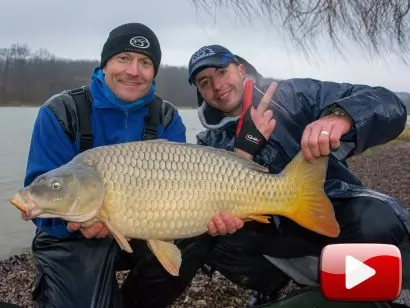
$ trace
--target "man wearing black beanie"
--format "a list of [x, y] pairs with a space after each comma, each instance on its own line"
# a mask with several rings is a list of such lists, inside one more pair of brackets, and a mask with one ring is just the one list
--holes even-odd
[[101, 55], [100, 67], [104, 67], [108, 60], [114, 55], [123, 52], [136, 52], [145, 55], [150, 58], [153, 63], [155, 72], [154, 76], [156, 76], [161, 60], [162, 54], [160, 45], [158, 39], [153, 31], [145, 25], [138, 23], [129, 23], [120, 26], [112, 30], [109, 34], [108, 38], [103, 47]]
[[[24, 184], [28, 185], [37, 177], [68, 162], [82, 151], [98, 146], [158, 138], [178, 142], [186, 142], [185, 127], [177, 109], [169, 102], [155, 95], [156, 85], [154, 80], [161, 62], [161, 49], [158, 39], [152, 30], [140, 23], [130, 23], [119, 26], [110, 32], [101, 52], [101, 63], [94, 71], [89, 85], [76, 89], [64, 91], [53, 96], [40, 107], [33, 131]], [[204, 251], [195, 246], [191, 240], [182, 240], [175, 243], [182, 251], [184, 262], [179, 277], [174, 277], [165, 271], [157, 259], [152, 257], [145, 241], [130, 240], [134, 253], [129, 254], [120, 250], [116, 242], [101, 223], [85, 227], [56, 218], [34, 218], [37, 228], [32, 247], [36, 270], [36, 280], [33, 290], [33, 300], [36, 307], [99, 308], [146, 307], [163, 307], [172, 303], [186, 287], [200, 265]], [[115, 269], [131, 270], [120, 292], [115, 275]]]

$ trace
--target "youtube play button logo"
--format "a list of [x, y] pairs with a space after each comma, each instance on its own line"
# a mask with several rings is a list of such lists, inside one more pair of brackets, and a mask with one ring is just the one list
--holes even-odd
[[345, 285], [346, 289], [351, 289], [356, 286], [372, 277], [376, 274], [376, 270], [368, 266], [364, 263], [351, 256], [346, 256], [345, 269]]
[[322, 250], [321, 261], [320, 276], [322, 293], [328, 300], [343, 301], [387, 301], [396, 299], [400, 295], [402, 274], [401, 255], [399, 250], [395, 245], [377, 244], [336, 244], [327, 246]]

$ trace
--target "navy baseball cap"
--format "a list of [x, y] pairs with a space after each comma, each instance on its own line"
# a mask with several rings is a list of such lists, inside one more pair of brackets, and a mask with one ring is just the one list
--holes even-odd
[[188, 81], [190, 84], [194, 84], [194, 80], [197, 73], [201, 70], [207, 67], [215, 67], [222, 68], [226, 67], [231, 63], [239, 63], [239, 61], [235, 55], [231, 53], [228, 49], [222, 46], [218, 45], [210, 45], [202, 47], [198, 50], [191, 56], [188, 69], [189, 73], [189, 77]]

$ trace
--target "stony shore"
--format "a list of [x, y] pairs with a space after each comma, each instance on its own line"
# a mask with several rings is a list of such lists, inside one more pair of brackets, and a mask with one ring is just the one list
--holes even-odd
[[[349, 164], [363, 183], [368, 186], [381, 192], [389, 194], [397, 198], [406, 205], [410, 207], [410, 143], [394, 142], [389, 144], [375, 148], [359, 156], [350, 159]], [[250, 292], [237, 287], [219, 275], [214, 276], [212, 281], [200, 272], [199, 272], [189, 288], [177, 301], [171, 308], [194, 307], [243, 307], [246, 300]], [[34, 271], [28, 254], [11, 256], [8, 260], [0, 261], [0, 302], [3, 301], [20, 305], [22, 307], [32, 307], [30, 299], [30, 290], [34, 275]], [[118, 273], [119, 281], [123, 279], [124, 273]]]

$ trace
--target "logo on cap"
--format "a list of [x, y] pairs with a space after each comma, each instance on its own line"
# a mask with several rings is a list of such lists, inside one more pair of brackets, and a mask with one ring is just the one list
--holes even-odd
[[130, 44], [131, 45], [137, 48], [141, 48], [145, 49], [149, 47], [150, 45], [150, 43], [148, 39], [142, 36], [136, 36], [132, 38], [131, 38], [129, 42]]
[[205, 57], [212, 56], [216, 54], [214, 50], [208, 47], [204, 47], [200, 49], [192, 56], [191, 60], [191, 64], [192, 64], [201, 59]]

